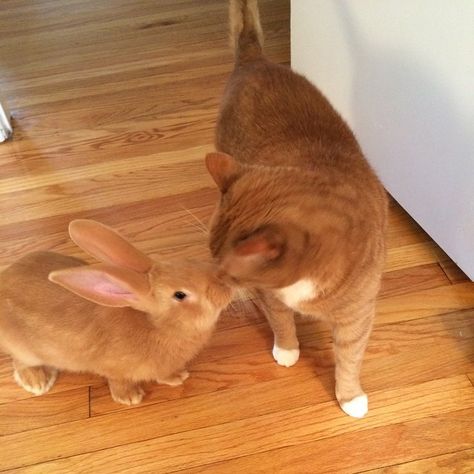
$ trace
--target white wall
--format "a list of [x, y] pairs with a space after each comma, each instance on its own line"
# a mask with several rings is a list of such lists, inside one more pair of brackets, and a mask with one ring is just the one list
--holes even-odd
[[309, 78], [322, 90], [352, 127], [365, 152], [389, 191], [398, 201], [469, 276], [474, 278], [474, 0], [292, 0], [291, 38], [292, 42], [292, 67]]

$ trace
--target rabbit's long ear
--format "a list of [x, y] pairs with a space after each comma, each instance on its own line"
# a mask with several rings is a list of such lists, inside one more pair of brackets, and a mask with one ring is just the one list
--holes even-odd
[[72, 221], [69, 225], [69, 233], [72, 240], [87, 253], [101, 261], [106, 263], [110, 263], [119, 267], [130, 269], [142, 273], [148, 272], [152, 268], [153, 261], [115, 231], [101, 223], [91, 220], [79, 219]]
[[143, 309], [148, 295], [150, 294], [150, 285], [147, 274], [137, 272], [104, 264], [98, 264], [82, 267], [75, 267], [51, 272], [48, 276], [49, 280], [86, 299], [105, 306], [120, 307], [130, 306], [136, 309]]

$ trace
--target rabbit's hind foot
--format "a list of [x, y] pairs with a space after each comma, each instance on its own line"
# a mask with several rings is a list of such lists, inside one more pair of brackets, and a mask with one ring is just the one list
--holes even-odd
[[13, 377], [17, 384], [27, 391], [35, 395], [42, 395], [46, 393], [51, 389], [55, 382], [57, 377], [58, 371], [53, 368], [44, 366], [28, 367], [23, 366], [17, 363], [14, 363], [14, 368]]
[[162, 379], [161, 378], [156, 380], [158, 384], [163, 384], [171, 386], [177, 386], [182, 385], [185, 380], [189, 377], [189, 373], [186, 369], [182, 371]]
[[143, 389], [140, 385], [131, 382], [120, 380], [110, 380], [109, 378], [108, 382], [111, 395], [114, 401], [126, 405], [135, 405], [141, 403], [142, 400], [145, 393]]

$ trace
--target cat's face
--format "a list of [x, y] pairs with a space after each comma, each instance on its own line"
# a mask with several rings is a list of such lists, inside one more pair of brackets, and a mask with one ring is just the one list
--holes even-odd
[[287, 196], [275, 180], [275, 176], [268, 176], [263, 169], [254, 168], [245, 169], [225, 154], [212, 154], [206, 161], [209, 170], [221, 191], [221, 197], [211, 221], [210, 236], [210, 248], [213, 255], [217, 260], [223, 273], [232, 283], [245, 287], [280, 288], [293, 283], [299, 278], [299, 268], [304, 256], [304, 252], [307, 236], [292, 220], [285, 202]]

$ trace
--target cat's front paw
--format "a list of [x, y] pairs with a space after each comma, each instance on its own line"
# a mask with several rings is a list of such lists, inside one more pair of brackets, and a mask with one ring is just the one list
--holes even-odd
[[368, 410], [368, 398], [366, 394], [362, 394], [353, 398], [352, 400], [343, 402], [339, 402], [342, 410], [347, 414], [352, 417], [359, 418], [363, 418], [367, 414]]
[[275, 344], [272, 353], [275, 360], [279, 365], [287, 367], [291, 367], [298, 361], [300, 352], [299, 348], [295, 349], [284, 349]]

